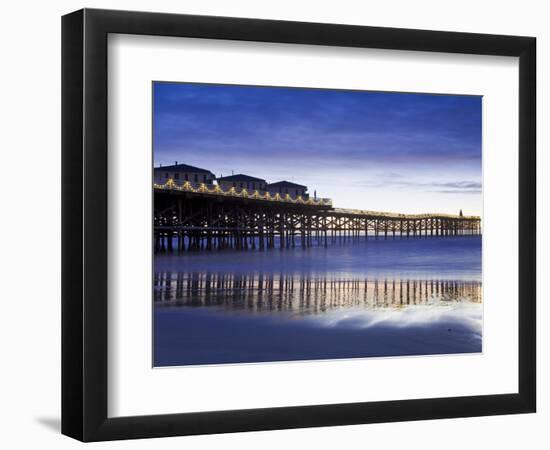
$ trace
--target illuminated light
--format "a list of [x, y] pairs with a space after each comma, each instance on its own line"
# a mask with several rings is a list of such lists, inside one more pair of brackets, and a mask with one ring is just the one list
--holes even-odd
[[[193, 192], [199, 192], [212, 195], [235, 196], [243, 198], [251, 198], [269, 201], [287, 202], [293, 204], [322, 205], [332, 205], [332, 200], [327, 198], [305, 199], [300, 194], [294, 198], [289, 194], [271, 193], [267, 191], [255, 190], [251, 193], [246, 189], [238, 190], [234, 187], [228, 188], [228, 191], [224, 191], [219, 185], [211, 185], [211, 189], [207, 183], [197, 183], [196, 188], [191, 182], [185, 181], [181, 186], [171, 178], [163, 184], [152, 182], [154, 189], [165, 190], [173, 190]], [[448, 214], [413, 214], [409, 215], [401, 213], [381, 212], [376, 212], [367, 210], [351, 209], [338, 210], [340, 211], [355, 214], [374, 216], [380, 217], [399, 218], [405, 220], [448, 219], [457, 219], [459, 216]], [[481, 218], [474, 216], [464, 216], [459, 219], [464, 222], [471, 221], [479, 221]]]

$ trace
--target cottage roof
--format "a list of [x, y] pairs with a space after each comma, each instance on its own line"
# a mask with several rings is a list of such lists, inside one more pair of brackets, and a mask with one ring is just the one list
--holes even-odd
[[258, 178], [243, 174], [237, 174], [235, 175], [228, 176], [224, 177], [220, 177], [216, 179], [219, 181], [243, 181], [262, 182], [266, 183], [266, 180], [259, 178]]
[[307, 186], [298, 184], [283, 180], [278, 182], [268, 184], [268, 188], [274, 187], [279, 188], [279, 187], [286, 188], [300, 188], [307, 189]]
[[174, 164], [174, 165], [155, 167], [154, 170], [157, 171], [163, 171], [167, 170], [177, 172], [186, 172], [205, 173], [213, 175], [211, 171], [201, 168], [185, 164]]

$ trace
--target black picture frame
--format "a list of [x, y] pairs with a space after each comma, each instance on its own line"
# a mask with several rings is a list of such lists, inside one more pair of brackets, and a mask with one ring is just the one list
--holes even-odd
[[[528, 37], [447, 32], [217, 17], [84, 9], [62, 17], [62, 433], [83, 441], [91, 441], [341, 425], [535, 412], [536, 402], [536, 76], [536, 38]], [[509, 295], [517, 295], [519, 311], [519, 392], [505, 394], [307, 406], [107, 418], [108, 385], [107, 374], [107, 197], [107, 37], [110, 33], [201, 38], [385, 49], [510, 56], [519, 57], [519, 291]]]

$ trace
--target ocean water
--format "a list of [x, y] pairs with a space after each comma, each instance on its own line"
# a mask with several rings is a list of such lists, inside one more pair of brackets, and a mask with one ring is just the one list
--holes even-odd
[[482, 301], [481, 236], [447, 238], [352, 240], [323, 247], [238, 251], [189, 252], [178, 255], [168, 254], [155, 256], [154, 293], [154, 366], [239, 363], [369, 357], [470, 353], [482, 351]]

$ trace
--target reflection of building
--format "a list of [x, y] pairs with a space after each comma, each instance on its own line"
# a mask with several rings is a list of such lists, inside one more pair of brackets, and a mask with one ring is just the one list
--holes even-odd
[[243, 174], [238, 174], [229, 176], [217, 178], [217, 182], [222, 190], [226, 191], [233, 187], [238, 191], [245, 189], [253, 191], [257, 190], [262, 191], [266, 191], [266, 180], [258, 178]]
[[174, 181], [178, 185], [186, 182], [211, 184], [215, 178], [214, 174], [208, 170], [184, 164], [180, 164], [176, 161], [174, 165], [166, 166], [162, 166], [154, 168], [154, 177], [155, 183], [162, 184], [166, 183], [170, 179]]
[[282, 195], [288, 194], [292, 197], [302, 196], [303, 198], [307, 198], [307, 186], [302, 185], [286, 181], [279, 181], [281, 182], [271, 183], [267, 185], [267, 191], [271, 193], [278, 193]]

